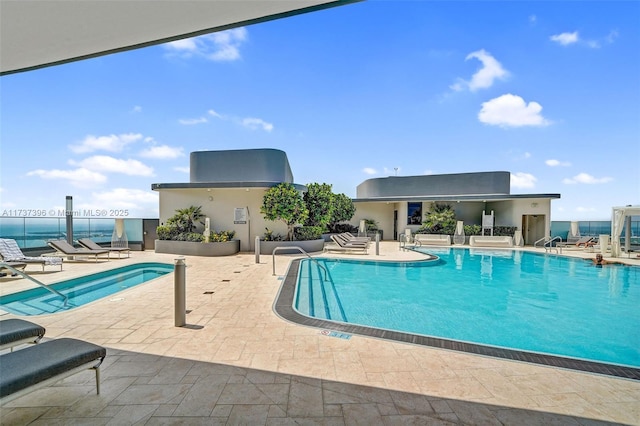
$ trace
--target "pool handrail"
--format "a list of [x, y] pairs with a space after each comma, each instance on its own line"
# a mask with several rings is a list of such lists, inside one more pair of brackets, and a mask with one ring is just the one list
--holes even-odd
[[279, 247], [276, 247], [273, 249], [272, 256], [273, 273], [271, 274], [274, 276], [276, 275], [275, 256], [276, 252], [280, 250], [296, 249], [313, 261], [324, 271], [325, 275], [325, 281], [329, 280], [328, 279], [328, 273], [327, 269], [302, 248], [298, 246], [283, 246]]
[[19, 275], [31, 281], [53, 293], [63, 298], [64, 302], [64, 306], [66, 307], [68, 303], [68, 296], [65, 295], [34, 278], [24, 272], [19, 270], [8, 264], [4, 262], [0, 262], [0, 266], [1, 264], [3, 269], [4, 268], [8, 269], [14, 273]]

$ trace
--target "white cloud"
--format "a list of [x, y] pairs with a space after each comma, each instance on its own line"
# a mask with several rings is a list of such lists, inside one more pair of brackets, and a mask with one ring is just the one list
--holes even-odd
[[138, 113], [142, 112], [142, 107], [137, 105], [133, 107], [131, 111], [133, 113]]
[[166, 159], [172, 159], [184, 156], [183, 147], [171, 147], [167, 145], [159, 145], [150, 147], [144, 150], [139, 153], [140, 156], [145, 158]]
[[173, 170], [184, 173], [190, 173], [190, 167], [174, 167]]
[[511, 94], [506, 94], [483, 103], [481, 110], [478, 115], [479, 121], [486, 124], [504, 127], [541, 126], [545, 126], [551, 123], [540, 114], [542, 107], [538, 102], [530, 102], [528, 105], [521, 97]]
[[373, 175], [377, 174], [377, 170], [376, 170], [372, 168], [365, 168], [362, 170], [365, 174], [369, 175]]
[[184, 58], [188, 58], [194, 56], [202, 57], [209, 60], [216, 61], [234, 61], [241, 58], [240, 47], [248, 38], [248, 31], [243, 27], [233, 29], [192, 38], [179, 40], [164, 44], [164, 48]]
[[51, 180], [55, 180], [59, 179], [68, 181], [73, 186], [85, 188], [91, 187], [96, 184], [101, 184], [107, 181], [107, 177], [100, 173], [83, 168], [72, 170], [62, 170], [56, 169], [48, 170], [40, 169], [28, 172], [26, 176], [38, 176], [44, 179]]
[[146, 191], [138, 189], [124, 188], [116, 188], [109, 191], [92, 193], [92, 198], [91, 203], [79, 206], [79, 208], [94, 209], [98, 208], [103, 209], [110, 209], [127, 210], [127, 217], [158, 217], [158, 194], [152, 190]]
[[535, 15], [530, 15], [528, 19], [530, 24], [535, 25], [537, 21], [537, 16]]
[[511, 187], [516, 188], [531, 188], [535, 187], [535, 183], [537, 180], [537, 178], [531, 174], [522, 172], [521, 172], [511, 174], [510, 183]]
[[597, 184], [608, 183], [614, 179], [610, 177], [596, 178], [586, 173], [581, 173], [571, 178], [565, 178], [562, 182], [565, 184]]
[[198, 117], [200, 118], [184, 119], [179, 119], [178, 122], [183, 125], [195, 125], [204, 123], [208, 122], [207, 118], [205, 117]]
[[560, 166], [567, 167], [571, 166], [571, 163], [566, 161], [560, 161], [556, 159], [548, 159], [550, 160], [546, 160], [545, 163], [547, 166], [554, 167]]
[[468, 82], [462, 79], [458, 79], [458, 81], [449, 88], [455, 91], [462, 91], [466, 86], [471, 92], [481, 89], [485, 89], [491, 87], [496, 79], [505, 79], [509, 74], [494, 57], [483, 49], [470, 53], [464, 60], [477, 59], [482, 62], [482, 67], [476, 72]]
[[605, 41], [608, 43], [613, 43], [616, 38], [617, 38], [619, 34], [617, 30], [611, 30], [609, 34], [605, 37]]
[[158, 194], [152, 190], [146, 191], [138, 189], [116, 188], [109, 191], [92, 193], [93, 200], [96, 204], [95, 205], [102, 208], [136, 208], [141, 204], [158, 204]]
[[273, 124], [267, 122], [259, 118], [253, 118], [249, 117], [241, 120], [241, 123], [243, 126], [253, 130], [261, 128], [267, 132], [271, 132], [273, 129]]
[[575, 209], [578, 212], [582, 213], [589, 212], [593, 212], [597, 211], [595, 208], [591, 207], [584, 207], [580, 206]]
[[216, 118], [222, 119], [226, 118], [225, 117], [218, 113], [214, 110], [213, 109], [209, 109], [207, 113], [212, 116]]
[[69, 163], [72, 165], [79, 166], [84, 169], [102, 172], [120, 173], [133, 176], [154, 176], [153, 169], [150, 167], [137, 160], [129, 159], [125, 160], [107, 156], [97, 155], [78, 161], [70, 160]]
[[126, 145], [142, 140], [143, 136], [141, 134], [133, 133], [129, 133], [127, 134], [100, 136], [98, 137], [91, 135], [86, 136], [84, 140], [81, 141], [79, 145], [70, 145], [69, 148], [76, 153], [86, 153], [101, 150], [112, 152], [119, 152], [123, 150]]
[[551, 40], [565, 46], [579, 42], [579, 35], [577, 31], [571, 33], [566, 32], [559, 34], [550, 36], [550, 40]]

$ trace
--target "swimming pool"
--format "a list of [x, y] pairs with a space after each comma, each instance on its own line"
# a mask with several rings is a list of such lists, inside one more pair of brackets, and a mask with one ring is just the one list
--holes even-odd
[[[454, 348], [468, 343], [475, 353], [492, 352], [491, 348], [503, 348], [513, 351], [542, 354], [623, 366], [640, 368], [640, 268], [615, 265], [597, 269], [587, 260], [509, 250], [451, 249], [423, 248], [424, 252], [438, 255], [441, 260], [428, 262], [383, 262], [336, 259], [316, 259], [328, 270], [328, 281], [321, 280], [322, 270], [313, 261], [301, 260], [295, 272], [297, 285], [293, 295], [293, 308], [304, 316], [335, 324], [359, 325], [379, 330], [378, 337], [392, 336], [398, 333], [410, 335], [404, 341], [426, 340], [414, 336], [435, 337], [434, 346]], [[477, 345], [490, 349], [478, 350]], [[337, 328], [344, 331], [350, 327]], [[454, 343], [443, 344], [443, 340]]]
[[40, 287], [0, 297], [0, 309], [18, 315], [39, 315], [67, 311], [116, 293], [162, 276], [173, 271], [173, 264], [145, 262], [126, 266], [68, 280], [49, 285], [50, 287], [68, 297], [68, 303], [64, 305], [64, 299], [44, 288]]

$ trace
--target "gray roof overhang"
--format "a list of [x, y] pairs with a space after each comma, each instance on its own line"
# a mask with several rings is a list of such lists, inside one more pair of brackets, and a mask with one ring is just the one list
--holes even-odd
[[[155, 191], [162, 190], [202, 189], [214, 189], [218, 188], [227, 189], [262, 188], [270, 188], [278, 185], [283, 182], [253, 182], [218, 182], [178, 183], [162, 183], [152, 184], [151, 189]], [[300, 191], [306, 191], [307, 187], [304, 185], [294, 183], [293, 186]]]
[[463, 201], [476, 202], [499, 201], [517, 200], [526, 199], [559, 199], [561, 194], [473, 194], [471, 195], [440, 195], [418, 196], [402, 196], [363, 198], [353, 199], [353, 203], [368, 202], [402, 202], [425, 201], [435, 201], [452, 202]]
[[0, 75], [16, 73], [173, 41], [298, 14], [356, 2], [361, 0], [184, 0], [177, 1], [152, 0], [0, 0]]

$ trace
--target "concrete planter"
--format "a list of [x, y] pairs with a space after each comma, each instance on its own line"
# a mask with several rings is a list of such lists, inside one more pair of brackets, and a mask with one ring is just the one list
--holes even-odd
[[215, 257], [220, 256], [226, 256], [235, 254], [240, 251], [240, 240], [233, 240], [225, 242], [213, 242], [209, 243], [182, 241], [160, 240], [155, 240], [155, 253], [167, 253], [180, 255], [203, 256]]
[[[300, 247], [308, 253], [323, 251], [325, 240], [322, 238], [316, 240], [296, 241], [260, 241], [260, 254], [271, 255], [276, 247], [290, 247], [295, 246]], [[277, 254], [300, 253], [299, 251], [294, 249], [290, 251], [281, 250], [277, 252]]]

